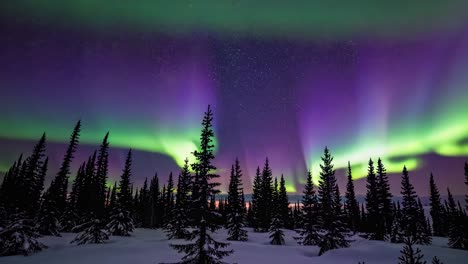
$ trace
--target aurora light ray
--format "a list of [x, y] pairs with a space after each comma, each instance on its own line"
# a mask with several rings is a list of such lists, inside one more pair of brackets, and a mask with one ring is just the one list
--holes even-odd
[[58, 1], [25, 1], [8, 2], [1, 10], [0, 29], [5, 41], [0, 43], [0, 89], [0, 170], [6, 170], [20, 153], [27, 153], [43, 131], [47, 131], [51, 173], [56, 170], [74, 122], [82, 120], [83, 130], [74, 170], [96, 149], [105, 133], [110, 130], [111, 153], [110, 182], [119, 177], [128, 147], [134, 149], [135, 179], [137, 185], [157, 171], [163, 182], [171, 170], [176, 176], [183, 161], [198, 144], [201, 118], [209, 103], [215, 108], [216, 162], [225, 191], [230, 167], [236, 156], [240, 159], [245, 179], [246, 192], [250, 191], [257, 166], [262, 167], [267, 156], [275, 176], [285, 175], [288, 192], [301, 192], [307, 169], [311, 168], [316, 183], [319, 160], [324, 147], [329, 146], [334, 156], [340, 187], [344, 185], [344, 168], [351, 160], [358, 193], [365, 193], [362, 179], [368, 159], [382, 157], [391, 177], [393, 191], [398, 193], [399, 175], [403, 164], [410, 169], [418, 192], [427, 192], [427, 177], [431, 171], [455, 193], [464, 192], [459, 184], [462, 162], [468, 157], [468, 81], [466, 73], [468, 66], [468, 24], [463, 12], [466, 3], [462, 1], [444, 2], [429, 0], [425, 4], [394, 1], [382, 4], [366, 0], [338, 10], [333, 4], [317, 5], [310, 1], [301, 6], [243, 2], [194, 2], [165, 4], [165, 10], [158, 1], [142, 1], [140, 6], [117, 0], [112, 7], [102, 2], [83, 0], [64, 5]]

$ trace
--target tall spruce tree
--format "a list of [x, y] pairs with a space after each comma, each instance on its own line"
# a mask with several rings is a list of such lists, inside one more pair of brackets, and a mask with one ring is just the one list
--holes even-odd
[[236, 164], [232, 166], [231, 171], [229, 187], [228, 192], [228, 206], [227, 210], [228, 214], [227, 219], [228, 236], [227, 240], [242, 241], [246, 241], [248, 237], [247, 236], [247, 231], [243, 228], [245, 225], [245, 218], [244, 211], [242, 203], [243, 198], [243, 194], [242, 179], [241, 180], [242, 173], [238, 159], [236, 157], [235, 163]]
[[432, 224], [433, 232], [434, 236], [442, 236], [446, 235], [444, 231], [445, 230], [444, 225], [443, 204], [442, 206], [440, 194], [436, 184], [434, 180], [433, 174], [431, 172], [430, 179], [430, 214], [432, 218]]
[[159, 227], [161, 223], [161, 215], [162, 211], [160, 201], [160, 197], [159, 180], [156, 172], [150, 183], [150, 227], [153, 228]]
[[279, 187], [277, 200], [278, 214], [283, 224], [283, 228], [288, 227], [286, 228], [290, 228], [292, 227], [288, 226], [290, 216], [289, 215], [289, 201], [286, 188], [284, 177], [285, 176], [281, 175]]
[[255, 231], [261, 231], [260, 228], [260, 220], [262, 216], [261, 213], [262, 199], [263, 201], [262, 194], [262, 181], [261, 177], [260, 168], [258, 167], [257, 166], [256, 175], [254, 179], [253, 186], [252, 200], [251, 202], [252, 206], [251, 210], [252, 218], [251, 224]]
[[341, 218], [337, 213], [338, 209], [342, 205], [338, 202], [337, 204], [336, 193], [337, 186], [334, 167], [332, 163], [333, 159], [327, 147], [325, 147], [324, 154], [321, 158], [322, 160], [322, 164], [320, 164], [321, 171], [318, 192], [318, 197], [320, 205], [319, 224], [323, 232], [319, 245], [320, 249], [319, 256], [329, 250], [346, 247], [348, 247], [349, 243], [345, 237], [345, 233], [344, 224]]
[[109, 135], [109, 132], [107, 132], [100, 146], [98, 153], [96, 165], [96, 172], [94, 176], [93, 185], [94, 186], [93, 190], [95, 193], [94, 197], [93, 210], [94, 215], [99, 218], [103, 218], [105, 211], [105, 196], [108, 167], [109, 143], [108, 139]]
[[134, 229], [134, 225], [133, 220], [131, 216], [131, 202], [130, 183], [132, 160], [132, 152], [133, 151], [129, 150], [127, 156], [124, 167], [119, 186], [120, 191], [118, 194], [118, 201], [112, 210], [110, 217], [110, 221], [107, 223], [106, 227], [109, 231], [111, 235], [122, 236], [128, 236], [132, 233]]
[[[300, 244], [305, 245], [318, 245], [320, 240], [320, 236], [318, 230], [317, 222], [318, 214], [318, 199], [313, 186], [312, 177], [309, 170], [307, 177], [307, 182], [304, 189], [302, 199], [302, 214], [299, 212], [303, 228], [297, 230], [299, 236], [295, 238]], [[297, 212], [299, 207], [298, 205], [296, 210]]]
[[366, 205], [367, 217], [366, 228], [370, 234], [370, 239], [382, 240], [381, 234], [377, 234], [378, 228], [377, 229], [380, 214], [379, 209], [379, 196], [377, 184], [377, 178], [375, 172], [374, 164], [372, 160], [373, 159], [369, 159], [368, 166], [367, 184], [366, 185], [367, 189], [366, 196]]
[[347, 210], [348, 225], [353, 232], [356, 233], [358, 229], [359, 226], [360, 214], [359, 206], [356, 198], [353, 179], [352, 178], [352, 171], [351, 167], [350, 162], [348, 162], [348, 166], [347, 183], [345, 196], [346, 200], [345, 207]]
[[427, 244], [426, 234], [424, 228], [420, 220], [419, 207], [417, 201], [418, 198], [415, 191], [413, 186], [410, 182], [407, 168], [404, 165], [401, 186], [402, 184], [401, 194], [403, 199], [402, 202], [402, 215], [401, 224], [402, 232], [405, 236], [409, 236], [416, 244]]
[[220, 176], [213, 173], [217, 168], [211, 163], [214, 158], [214, 148], [213, 141], [214, 133], [212, 128], [213, 116], [210, 106], [208, 106], [208, 110], [205, 114], [202, 124], [202, 130], [200, 140], [200, 148], [193, 153], [197, 161], [191, 166], [198, 173], [197, 181], [193, 183], [193, 188], [198, 190], [198, 196], [193, 208], [195, 212], [194, 216], [198, 218], [194, 222], [196, 225], [190, 235], [189, 241], [194, 241], [187, 244], [171, 245], [176, 251], [185, 253], [185, 255], [180, 263], [222, 263], [222, 258], [232, 253], [232, 250], [223, 250], [229, 244], [214, 240], [211, 233], [220, 228], [216, 223], [217, 215], [208, 209], [208, 199], [220, 191], [215, 188], [221, 184], [213, 181]]
[[169, 239], [183, 239], [188, 237], [189, 233], [187, 229], [190, 223], [188, 213], [191, 205], [190, 194], [191, 177], [188, 163], [188, 159], [185, 159], [184, 165], [178, 179], [176, 198], [175, 205], [172, 214], [172, 218], [166, 226], [166, 232]]
[[390, 192], [390, 187], [386, 170], [381, 159], [379, 157], [377, 164], [377, 179], [376, 177], [377, 190], [378, 208], [379, 212], [378, 216], [377, 225], [376, 235], [375, 239], [383, 240], [386, 234], [390, 233], [392, 222], [392, 195]]
[[448, 223], [449, 227], [448, 234], [449, 241], [448, 242], [449, 247], [459, 249], [463, 249], [468, 250], [468, 241], [467, 218], [457, 207], [453, 196], [447, 187], [448, 197]]
[[274, 192], [273, 185], [273, 181], [272, 172], [270, 167], [268, 158], [267, 158], [262, 172], [261, 179], [261, 199], [259, 202], [259, 220], [258, 218], [259, 224], [259, 230], [263, 232], [267, 232], [269, 230], [272, 217], [273, 207], [274, 207], [272, 201], [274, 200], [273, 193]]

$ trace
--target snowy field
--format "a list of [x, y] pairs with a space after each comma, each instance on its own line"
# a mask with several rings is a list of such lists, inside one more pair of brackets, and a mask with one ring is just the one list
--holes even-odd
[[[22, 256], [0, 257], [0, 264], [102, 264], [106, 263], [119, 264], [153, 264], [163, 262], [176, 262], [182, 257], [169, 247], [169, 242], [161, 230], [137, 229], [131, 237], [112, 237], [106, 244], [92, 245], [73, 245], [68, 243], [74, 238], [75, 234], [64, 233], [62, 237], [45, 237], [40, 240], [50, 247], [39, 253], [26, 257]], [[303, 263], [318, 263], [322, 264], [343, 263], [351, 263], [356, 264], [360, 261], [369, 264], [396, 264], [403, 245], [376, 241], [370, 241], [356, 237], [350, 248], [329, 251], [322, 256], [318, 257], [318, 247], [298, 245], [293, 238], [294, 232], [286, 230], [286, 246], [277, 246], [269, 245], [268, 233], [253, 233], [249, 228], [249, 242], [231, 242], [230, 248], [235, 250], [233, 255], [224, 260], [229, 263], [249, 264], [270, 263], [286, 263], [290, 264]], [[468, 251], [458, 250], [447, 248], [445, 238], [434, 238], [432, 246], [419, 246], [428, 262], [436, 255], [446, 264], [468, 263]], [[215, 237], [223, 241], [226, 236], [225, 230], [221, 230]]]

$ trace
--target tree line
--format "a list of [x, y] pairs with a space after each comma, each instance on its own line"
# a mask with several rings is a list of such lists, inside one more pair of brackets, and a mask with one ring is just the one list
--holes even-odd
[[[69, 187], [70, 167], [79, 142], [81, 122], [77, 122], [70, 137], [70, 141], [59, 170], [48, 187], [44, 191], [44, 182], [48, 167], [48, 159], [45, 155], [47, 135], [43, 134], [28, 157], [19, 156], [7, 172], [0, 187], [0, 255], [31, 254], [47, 247], [36, 239], [43, 235], [60, 236], [60, 232], [76, 232], [77, 236], [71, 242], [76, 244], [101, 243], [112, 236], [128, 236], [137, 228], [163, 228], [169, 239], [186, 239], [188, 243], [171, 245], [176, 251], [185, 254], [180, 263], [222, 263], [223, 258], [233, 253], [228, 243], [216, 241], [211, 235], [224, 226], [228, 231], [227, 241], [248, 241], [247, 227], [251, 227], [254, 232], [269, 232], [271, 245], [284, 245], [284, 229], [296, 230], [296, 241], [303, 246], [314, 245], [320, 248], [319, 256], [330, 250], [349, 247], [353, 235], [359, 235], [372, 240], [383, 240], [395, 243], [406, 243], [400, 263], [423, 263], [408, 260], [417, 260], [421, 252], [412, 248], [414, 244], [426, 245], [431, 243], [432, 236], [449, 237], [449, 247], [468, 250], [468, 194], [465, 207], [455, 200], [447, 188], [447, 200], [443, 201], [432, 174], [429, 178], [430, 192], [430, 219], [425, 216], [423, 206], [414, 189], [407, 169], [403, 166], [401, 182], [401, 202], [394, 202], [385, 167], [380, 158], [375, 165], [371, 158], [368, 163], [365, 203], [359, 205], [355, 193], [351, 166], [348, 162], [346, 191], [343, 199], [337, 184], [332, 154], [326, 146], [321, 158], [319, 185], [314, 186], [310, 172], [304, 174], [306, 181], [301, 202], [290, 204], [283, 175], [278, 178], [274, 177], [267, 157], [262, 168], [257, 167], [251, 201], [245, 202], [242, 180], [242, 168], [237, 158], [231, 168], [227, 199], [220, 199], [217, 179], [216, 168], [213, 164], [214, 152], [213, 112], [209, 106], [203, 118], [199, 149], [192, 152], [196, 160], [192, 164], [186, 159], [175, 184], [172, 172], [162, 188], [157, 173], [150, 179], [145, 179], [143, 186], [137, 189], [132, 183], [132, 151], [129, 149], [119, 182], [107, 187], [109, 147], [109, 132], [105, 135], [99, 148], [79, 166], [74, 179]], [[468, 163], [464, 165], [465, 184], [468, 188]]]

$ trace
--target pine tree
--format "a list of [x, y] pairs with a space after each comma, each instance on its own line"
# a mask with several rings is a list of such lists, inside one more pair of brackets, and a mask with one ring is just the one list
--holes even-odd
[[449, 189], [447, 187], [448, 197], [448, 212], [449, 230], [448, 234], [449, 242], [449, 247], [459, 249], [463, 249], [468, 250], [468, 234], [466, 226], [467, 221], [466, 217], [457, 209], [454, 199]]
[[389, 233], [392, 223], [392, 195], [390, 192], [390, 186], [388, 181], [388, 177], [384, 166], [381, 159], [379, 157], [377, 164], [377, 176], [376, 181], [377, 187], [378, 209], [379, 211], [377, 223], [376, 237], [375, 238], [379, 240], [384, 240], [385, 235]]
[[402, 243], [404, 239], [404, 235], [403, 231], [401, 227], [402, 215], [400, 205], [399, 201], [397, 205], [394, 204], [392, 224], [390, 233], [388, 236], [388, 240], [392, 243]]
[[140, 189], [139, 196], [138, 213], [141, 220], [141, 227], [145, 228], [149, 227], [150, 215], [150, 207], [149, 209], [150, 200], [149, 191], [147, 179], [146, 177], [142, 188]]
[[366, 200], [367, 222], [367, 228], [370, 234], [370, 238], [377, 240], [382, 240], [382, 234], [378, 234], [377, 231], [378, 222], [380, 217], [379, 210], [379, 195], [377, 185], [377, 180], [373, 163], [372, 159], [370, 159], [368, 164], [367, 187]]
[[166, 227], [166, 232], [169, 239], [183, 239], [188, 238], [189, 232], [186, 230], [189, 226], [189, 217], [188, 213], [190, 208], [191, 201], [190, 200], [190, 191], [191, 177], [188, 163], [188, 159], [185, 159], [184, 165], [178, 179], [176, 199], [176, 202], [171, 219]]
[[119, 186], [120, 190], [118, 197], [118, 202], [112, 209], [110, 217], [110, 220], [106, 226], [106, 228], [110, 233], [111, 235], [122, 236], [129, 236], [133, 232], [134, 228], [133, 220], [131, 216], [131, 204], [130, 183], [132, 160], [132, 153], [129, 149], [125, 163]]
[[356, 198], [352, 176], [352, 172], [350, 164], [350, 162], [348, 162], [348, 171], [347, 180], [348, 178], [345, 196], [346, 200], [346, 204], [345, 206], [347, 210], [348, 214], [347, 216], [348, 220], [348, 225], [355, 234], [358, 229], [359, 224], [360, 216], [359, 206], [357, 201]]
[[[294, 239], [299, 240], [299, 243], [303, 245], [319, 245], [320, 236], [318, 232], [317, 222], [318, 212], [318, 203], [314, 188], [313, 187], [312, 177], [310, 171], [308, 172], [307, 181], [303, 192], [302, 203], [302, 214], [298, 213], [301, 215], [301, 222], [304, 228], [297, 230], [299, 236]], [[299, 208], [298, 205], [296, 211]]]
[[426, 261], [423, 260], [424, 255], [422, 254], [420, 249], [418, 248], [414, 249], [413, 247], [415, 243], [415, 241], [410, 237], [406, 237], [404, 241], [405, 245], [401, 252], [402, 254], [399, 258], [399, 264], [426, 264]]
[[280, 218], [283, 224], [282, 228], [288, 227], [289, 219], [289, 201], [286, 189], [285, 182], [283, 175], [281, 175], [278, 194], [277, 200], [278, 212]]
[[236, 159], [235, 163], [236, 164], [232, 166], [228, 194], [228, 215], [227, 219], [228, 236], [227, 240], [242, 241], [247, 241], [247, 231], [243, 227], [245, 226], [244, 221], [244, 211], [242, 202], [243, 198], [242, 185], [242, 178], [241, 180], [242, 173], [238, 159]]
[[229, 244], [215, 241], [210, 233], [218, 229], [220, 225], [216, 225], [216, 214], [209, 210], [207, 200], [212, 196], [219, 192], [216, 188], [220, 184], [212, 181], [220, 176], [212, 173], [217, 168], [211, 163], [214, 158], [213, 149], [214, 148], [213, 141], [214, 133], [212, 128], [213, 114], [209, 105], [202, 123], [203, 128], [200, 139], [200, 149], [193, 152], [196, 159], [196, 163], [192, 164], [192, 168], [198, 173], [197, 181], [193, 183], [193, 188], [198, 190], [198, 196], [193, 208], [196, 226], [190, 235], [189, 241], [196, 240], [187, 244], [175, 245], [170, 245], [177, 251], [185, 254], [180, 263], [222, 263], [222, 258], [232, 253], [232, 250], [222, 250]]
[[93, 207], [92, 213], [99, 218], [103, 218], [105, 213], [105, 197], [106, 185], [108, 169], [108, 159], [109, 141], [108, 143], [109, 132], [107, 132], [103, 140], [99, 149], [97, 158], [96, 167], [96, 172], [93, 179], [93, 190], [94, 194], [93, 196], [94, 202], [92, 203]]
[[320, 249], [319, 255], [321, 255], [329, 250], [350, 246], [345, 237], [345, 231], [343, 227], [344, 223], [341, 221], [341, 217], [337, 214], [338, 208], [342, 206], [337, 202], [336, 195], [337, 183], [336, 185], [335, 171], [332, 163], [333, 159], [327, 147], [325, 147], [324, 154], [321, 158], [322, 160], [319, 185], [318, 193], [318, 197], [320, 205], [319, 221], [319, 225], [323, 231], [319, 245]]
[[421, 202], [419, 198], [418, 199], [418, 216], [417, 220], [418, 222], [418, 226], [420, 229], [418, 238], [421, 244], [428, 245], [430, 244], [432, 240], [431, 233], [428, 227], [425, 216], [423, 207]]
[[444, 236], [445, 234], [444, 230], [443, 211], [440, 195], [439, 191], [436, 184], [434, 180], [433, 174], [431, 172], [430, 179], [430, 204], [431, 208], [430, 210], [430, 214], [432, 218], [432, 224], [434, 236]]
[[166, 193], [165, 191], [166, 196], [164, 198], [165, 203], [164, 212], [164, 220], [163, 218], [165, 228], [167, 227], [166, 226], [172, 218], [172, 211], [174, 207], [174, 184], [172, 174], [172, 172], [171, 172], [168, 179], [168, 183], [166, 187]]
[[258, 167], [257, 166], [256, 175], [254, 179], [253, 185], [252, 202], [251, 200], [252, 208], [251, 207], [252, 215], [252, 224], [251, 224], [255, 231], [261, 231], [260, 228], [260, 220], [262, 216], [261, 213], [261, 208], [263, 199], [262, 194], [262, 181], [261, 177], [260, 168]]
[[284, 233], [281, 229], [284, 225], [283, 221], [282, 223], [279, 207], [276, 207], [276, 210], [273, 211], [272, 216], [272, 221], [270, 225], [270, 234], [269, 238], [271, 239], [270, 244], [275, 245], [283, 245], [285, 244], [284, 237]]
[[12, 216], [11, 215], [12, 221], [3, 229], [0, 228], [0, 256], [5, 256], [16, 255], [21, 254], [26, 256], [40, 251], [47, 247], [40, 242], [36, 240], [39, 236], [36, 232], [33, 224], [31, 220], [25, 218], [25, 216], [21, 214], [17, 214]]
[[109, 236], [106, 230], [103, 229], [101, 221], [97, 219], [94, 219], [90, 221], [79, 226], [78, 229], [84, 230], [82, 232], [78, 233], [78, 235], [69, 243], [75, 243], [79, 245], [84, 244], [100, 244], [109, 239]]
[[428, 244], [424, 230], [424, 227], [421, 223], [420, 219], [419, 207], [417, 201], [418, 198], [414, 190], [413, 186], [410, 182], [408, 172], [405, 165], [403, 169], [402, 184], [402, 188], [401, 192], [403, 200], [402, 203], [402, 214], [401, 225], [402, 231], [405, 236], [410, 236], [412, 241], [413, 241], [417, 244]]
[[273, 206], [272, 202], [274, 198], [273, 195], [273, 183], [272, 172], [269, 165], [269, 161], [267, 157], [262, 173], [261, 178], [261, 199], [258, 204], [259, 216], [258, 222], [259, 226], [259, 231], [263, 232], [267, 232], [269, 229], [272, 217], [272, 210]]
[[439, 260], [437, 256], [433, 256], [435, 257], [432, 259], [432, 264], [442, 264], [444, 263]]
[[70, 137], [70, 142], [64, 157], [60, 168], [54, 181], [56, 186], [50, 188], [57, 188], [57, 191], [51, 191], [57, 196], [51, 198], [53, 199], [59, 214], [63, 213], [65, 209], [67, 202], [68, 181], [70, 172], [70, 166], [72, 161], [74, 157], [73, 155], [75, 152], [79, 142], [79, 138], [81, 129], [81, 121], [79, 120], [76, 124], [72, 133]]
[[[468, 162], [465, 162], [464, 171], [465, 180], [465, 184], [468, 190]], [[466, 194], [465, 197], [465, 205], [467, 212], [468, 210], [468, 194]]]
[[159, 180], [157, 174], [157, 172], [154, 177], [152, 179], [150, 185], [150, 227], [153, 228], [159, 227], [161, 223], [161, 215], [162, 211], [159, 198], [160, 198]]

